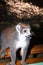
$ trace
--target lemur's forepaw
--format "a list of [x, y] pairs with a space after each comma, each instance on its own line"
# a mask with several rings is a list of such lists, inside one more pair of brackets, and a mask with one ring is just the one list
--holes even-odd
[[24, 63], [21, 63], [21, 65], [27, 65], [25, 61]]
[[15, 63], [11, 62], [7, 64], [5, 65], [15, 65]]
[[27, 65], [25, 62], [23, 65]]

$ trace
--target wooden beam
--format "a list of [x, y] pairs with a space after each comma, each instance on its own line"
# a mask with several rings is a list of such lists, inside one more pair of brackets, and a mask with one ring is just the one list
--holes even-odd
[[[26, 59], [26, 63], [29, 64], [39, 62], [43, 62], [43, 57], [41, 58], [34, 58]], [[16, 64], [19, 65], [21, 64], [21, 60], [19, 60], [19, 62], [18, 60]]]
[[[43, 58], [29, 58], [31, 59], [27, 59], [26, 62], [26, 63], [30, 64], [39, 62], [43, 62]], [[0, 62], [0, 65], [5, 65], [10, 62], [7, 62], [9, 61], [5, 62], [2, 62], [4, 63]], [[20, 65], [21, 64], [21, 60], [18, 60], [16, 64], [16, 65]]]
[[[31, 50], [30, 54], [34, 54], [41, 53], [43, 52], [43, 45], [35, 45]], [[8, 48], [7, 50], [6, 48], [7, 56], [5, 56], [5, 58], [10, 57], [10, 49]], [[0, 58], [1, 58], [1, 57], [0, 56]]]

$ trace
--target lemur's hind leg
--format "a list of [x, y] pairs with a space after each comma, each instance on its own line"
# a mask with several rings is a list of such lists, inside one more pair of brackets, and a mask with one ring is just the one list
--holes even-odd
[[10, 48], [11, 56], [11, 62], [8, 64], [6, 65], [17, 65], [15, 64], [16, 58], [16, 49], [13, 47]]

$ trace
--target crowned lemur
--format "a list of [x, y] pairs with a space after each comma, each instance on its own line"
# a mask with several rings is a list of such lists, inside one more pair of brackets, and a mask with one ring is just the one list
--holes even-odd
[[[1, 47], [2, 51], [9, 47], [10, 48], [11, 56], [11, 60], [13, 61], [6, 65], [17, 65], [15, 64], [16, 58], [16, 52], [20, 47], [21, 49], [22, 59], [21, 63], [22, 65], [26, 65], [25, 59], [26, 57], [27, 50], [29, 46], [31, 37], [30, 38], [31, 34], [31, 31], [30, 33], [31, 28], [29, 24], [28, 25], [23, 23], [18, 23], [18, 24], [14, 26], [14, 25], [11, 26], [7, 28], [3, 31], [2, 30], [1, 37]], [[1, 53], [0, 52], [0, 54], [1, 54]]]

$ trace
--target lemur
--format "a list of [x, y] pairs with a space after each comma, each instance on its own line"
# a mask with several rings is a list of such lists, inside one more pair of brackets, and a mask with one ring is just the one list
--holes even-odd
[[[18, 23], [18, 24], [14, 26], [14, 25], [11, 26], [7, 28], [3, 31], [2, 30], [1, 37], [1, 47], [2, 51], [8, 48], [9, 46], [11, 54], [11, 60], [13, 61], [6, 65], [16, 65], [15, 60], [16, 62], [16, 52], [20, 47], [21, 49], [22, 59], [21, 63], [22, 65], [26, 65], [25, 59], [26, 57], [27, 50], [29, 46], [31, 37], [30, 38], [31, 34], [31, 31], [30, 33], [31, 29], [31, 28], [29, 24], [28, 25], [23, 23]], [[0, 52], [0, 54], [1, 54], [1, 53]], [[2, 53], [2, 55], [3, 55], [3, 54]]]

